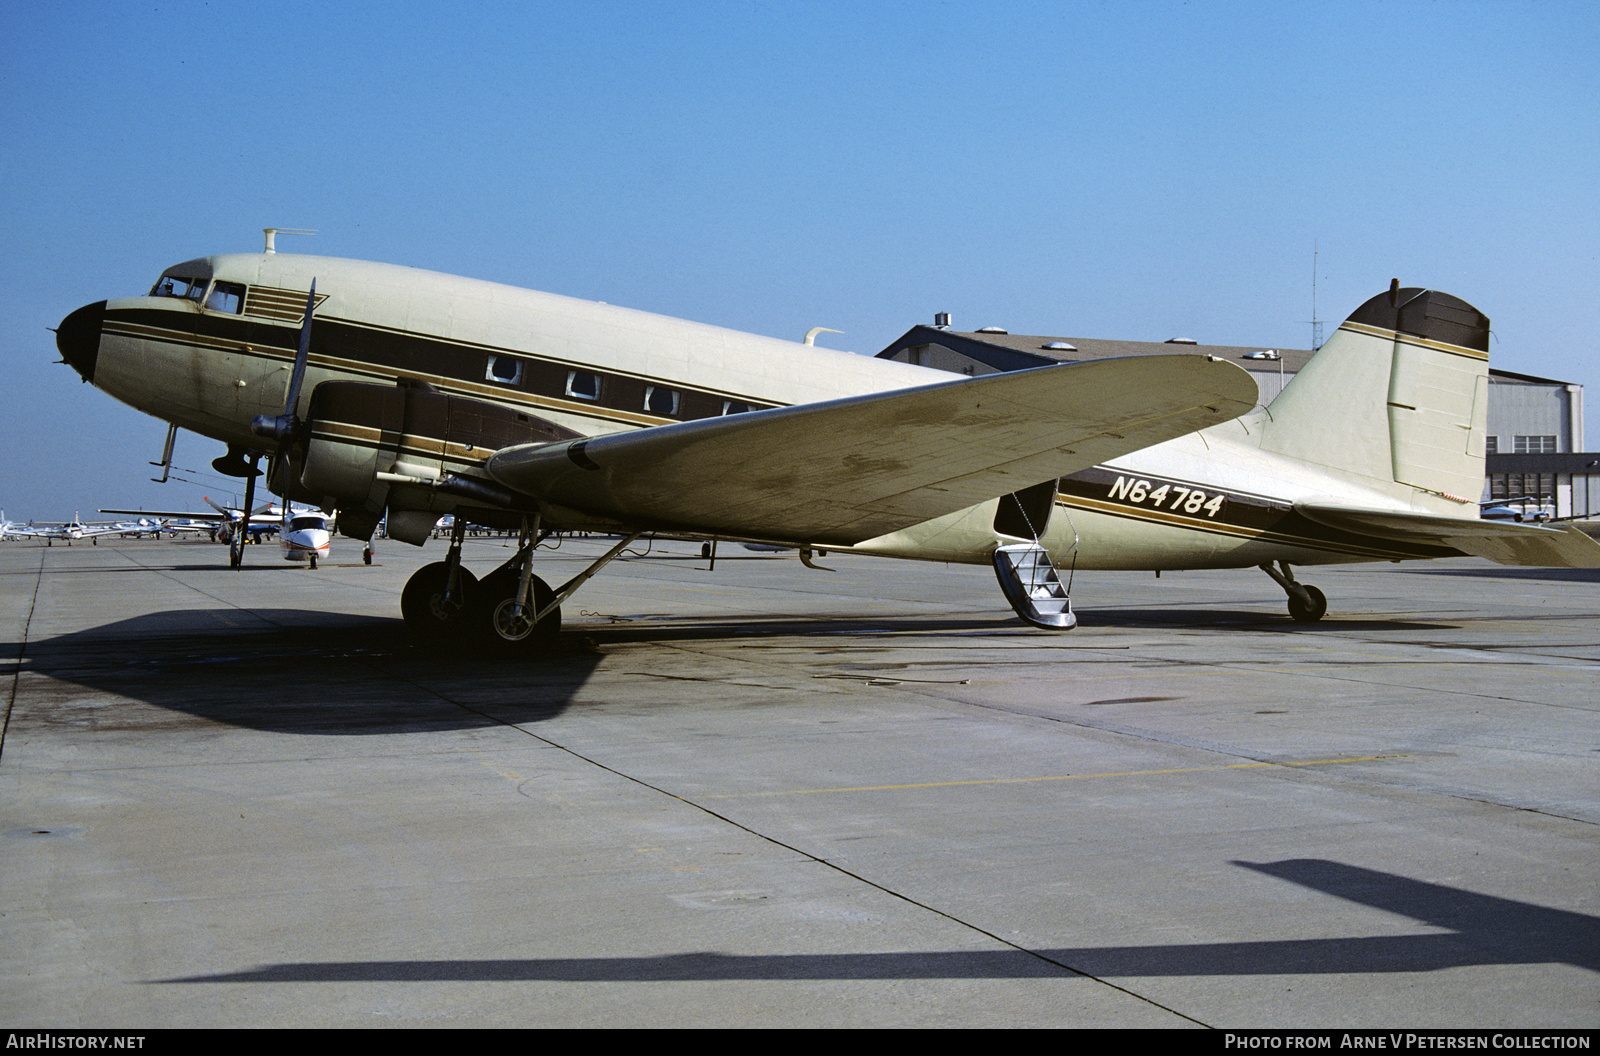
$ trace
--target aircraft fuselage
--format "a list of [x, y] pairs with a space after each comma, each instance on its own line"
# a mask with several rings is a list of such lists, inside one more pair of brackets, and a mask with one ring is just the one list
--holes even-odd
[[1075, 623], [1053, 569], [1170, 570], [1259, 566], [1285, 590], [1295, 620], [1317, 620], [1327, 609], [1320, 590], [1295, 581], [1290, 565], [1445, 557], [1469, 552], [1507, 563], [1600, 567], [1600, 547], [1576, 532], [1481, 524], [1489, 319], [1458, 297], [1395, 284], [1357, 309], [1269, 407], [1249, 408], [1253, 387], [1236, 365], [1184, 355], [1080, 364], [979, 379], [504, 285], [390, 265], [269, 253], [204, 257], [167, 268], [149, 295], [88, 304], [63, 320], [56, 345], [80, 375], [134, 408], [229, 445], [217, 468], [238, 475], [269, 454], [269, 486], [286, 498], [337, 512], [341, 533], [366, 539], [385, 517], [390, 537], [422, 546], [441, 515], [522, 531], [516, 558], [480, 582], [460, 566], [461, 532], [455, 531], [446, 561], [420, 569], [402, 596], [402, 610], [423, 638], [446, 626], [488, 627], [503, 642], [531, 641], [557, 625], [560, 602], [612, 554], [556, 593], [529, 572], [539, 533], [566, 530], [668, 534], [961, 563], [992, 563], [1017, 614], [1041, 627]]
[[[318, 385], [330, 381], [407, 383], [514, 408], [578, 437], [946, 381], [945, 371], [839, 352], [581, 300], [409, 268], [332, 258], [241, 253], [202, 258], [168, 268], [151, 295], [89, 304], [64, 321], [59, 341], [66, 359], [97, 386], [143, 412], [238, 448], [261, 447], [249, 428], [253, 417], [278, 413], [285, 398], [306, 289], [315, 277], [319, 296], [300, 414]], [[1316, 525], [1293, 513], [1294, 503], [1330, 493], [1329, 470], [1260, 450], [1264, 410], [1063, 478], [1039, 539], [1062, 562], [1083, 568], [1160, 569], [1251, 566], [1270, 561], [1317, 563], [1440, 556], [1446, 549], [1380, 542]], [[995, 546], [1013, 539], [995, 528], [995, 501], [858, 544], [863, 553], [984, 564]], [[394, 459], [407, 472], [470, 471], [489, 452], [414, 436], [399, 442]], [[1394, 485], [1349, 476], [1337, 481], [1341, 495], [1380, 505], [1401, 505]], [[396, 483], [388, 497], [423, 502], [419, 491]], [[464, 503], [434, 495], [425, 506], [446, 513]]]

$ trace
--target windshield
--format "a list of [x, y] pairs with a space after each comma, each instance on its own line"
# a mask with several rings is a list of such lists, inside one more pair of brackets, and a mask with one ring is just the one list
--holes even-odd
[[205, 279], [163, 275], [151, 291], [150, 295], [157, 297], [171, 297], [199, 301], [203, 296], [209, 280]]

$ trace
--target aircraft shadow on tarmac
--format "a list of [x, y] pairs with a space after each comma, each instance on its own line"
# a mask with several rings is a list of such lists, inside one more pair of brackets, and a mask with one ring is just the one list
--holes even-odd
[[[20, 671], [151, 705], [168, 717], [96, 706], [75, 693], [35, 693], [18, 720], [46, 723], [92, 723], [96, 729], [156, 729], [206, 723], [301, 735], [363, 735], [543, 721], [561, 714], [604, 659], [607, 647], [643, 643], [742, 641], [756, 637], [815, 641], [816, 637], [981, 637], [1005, 640], [1037, 638], [1041, 633], [997, 612], [958, 616], [773, 614], [711, 620], [654, 615], [569, 627], [553, 650], [538, 659], [511, 661], [448, 655], [413, 642], [398, 619], [300, 610], [191, 609], [155, 612], [48, 639], [0, 645], [22, 659]], [[1084, 615], [1098, 626], [1176, 629], [1236, 628], [1292, 632], [1309, 626], [1257, 611], [1171, 607], [1097, 609]], [[1389, 620], [1338, 620], [1339, 630], [1438, 628], [1439, 624]]]
[[[989, 616], [956, 619], [751, 617], [708, 624], [655, 617], [572, 628], [545, 654], [524, 661], [449, 654], [413, 642], [400, 619], [298, 610], [191, 609], [155, 612], [48, 639], [0, 645], [10, 655], [21, 655], [20, 673], [44, 675], [63, 686], [55, 692], [36, 686], [13, 718], [13, 726], [86, 724], [100, 731], [157, 731], [220, 724], [275, 733], [339, 736], [384, 734], [541, 722], [561, 715], [606, 657], [606, 647], [642, 642], [743, 641], [758, 636], [978, 633], [1036, 634], [1008, 618]], [[109, 707], [70, 686], [150, 705], [154, 709]]]
[[271, 732], [330, 736], [383, 734], [539, 721], [560, 714], [603, 657], [585, 639], [569, 637], [547, 657], [528, 661], [492, 661], [470, 656], [444, 658], [412, 643], [400, 619], [268, 609], [259, 610], [174, 610], [157, 612], [49, 639], [0, 647], [22, 655], [21, 671], [159, 708], [107, 707], [81, 693], [34, 688], [12, 719], [18, 723], [90, 723], [96, 730], [161, 730], [216, 723]]
[[1470, 578], [1493, 578], [1584, 583], [1600, 583], [1600, 569], [1588, 568], [1557, 568], [1496, 566], [1461, 568], [1437, 567], [1420, 565], [1403, 569], [1403, 573], [1436, 576]]
[[650, 957], [583, 957], [279, 963], [237, 972], [158, 980], [162, 983], [349, 982], [637, 981], [956, 979], [1060, 977], [1066, 972], [1095, 977], [1153, 977], [1357, 974], [1435, 971], [1461, 967], [1564, 963], [1600, 973], [1600, 918], [1435, 884], [1327, 860], [1303, 859], [1263, 863], [1233, 862], [1239, 866], [1339, 898], [1405, 917], [1441, 931], [1431, 934], [1174, 945], [900, 953], [738, 955], [696, 952]]
[[1325, 619], [1312, 623], [1298, 623], [1289, 618], [1280, 608], [1270, 612], [1241, 609], [1204, 609], [1191, 604], [1166, 607], [1079, 608], [1079, 613], [1084, 626], [1204, 630], [1215, 629], [1220, 632], [1231, 628], [1289, 633], [1398, 631], [1405, 630], [1436, 630], [1458, 626], [1452, 622], [1438, 620], [1420, 621], [1412, 619], [1377, 618], [1358, 613], [1330, 612]]

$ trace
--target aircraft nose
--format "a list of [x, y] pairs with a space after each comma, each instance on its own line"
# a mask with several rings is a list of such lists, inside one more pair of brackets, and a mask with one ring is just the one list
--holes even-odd
[[69, 314], [62, 322], [56, 332], [56, 344], [64, 360], [76, 370], [86, 382], [93, 382], [100, 343], [102, 324], [107, 301], [100, 301], [80, 308]]

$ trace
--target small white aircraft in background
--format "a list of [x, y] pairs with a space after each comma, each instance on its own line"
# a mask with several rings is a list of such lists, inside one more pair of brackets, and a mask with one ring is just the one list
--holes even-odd
[[261, 504], [251, 511], [248, 526], [244, 526], [244, 510], [226, 506], [203, 496], [205, 502], [213, 507], [215, 513], [201, 513], [161, 511], [100, 510], [104, 513], [138, 514], [142, 517], [185, 519], [190, 523], [183, 525], [163, 525], [166, 531], [210, 531], [215, 540], [230, 545], [230, 563], [237, 568], [242, 559], [242, 546], [245, 538], [258, 542], [263, 535], [276, 535], [285, 560], [307, 563], [315, 570], [319, 561], [329, 557], [334, 518], [316, 509], [295, 509], [290, 505], [282, 507], [272, 503]]
[[285, 560], [307, 562], [312, 569], [317, 569], [319, 560], [329, 557], [333, 529], [331, 517], [317, 510], [290, 511], [286, 508], [282, 523], [278, 531], [278, 538]]
[[123, 523], [98, 522], [86, 525], [76, 512], [71, 522], [52, 524], [19, 526], [6, 521], [5, 530], [7, 535], [17, 538], [45, 538], [50, 547], [56, 539], [65, 540], [69, 546], [75, 541], [89, 539], [93, 545], [98, 545], [98, 537], [138, 530]]
[[[267, 252], [195, 259], [165, 269], [148, 296], [95, 302], [68, 315], [56, 333], [61, 357], [85, 379], [140, 410], [229, 445], [218, 470], [245, 477], [248, 507], [260, 458], [266, 457], [271, 491], [337, 513], [342, 533], [366, 539], [385, 516], [390, 537], [421, 546], [442, 514], [455, 515], [446, 559], [419, 569], [402, 592], [402, 615], [425, 643], [463, 635], [508, 649], [550, 638], [559, 627], [559, 605], [635, 538], [657, 534], [991, 565], [1016, 613], [1037, 627], [1068, 628], [1077, 622], [1055, 569], [1260, 568], [1284, 590], [1293, 619], [1314, 622], [1328, 609], [1322, 592], [1295, 579], [1292, 565], [1477, 555], [1512, 564], [1600, 567], [1600, 545], [1574, 529], [1482, 520], [1489, 319], [1458, 297], [1395, 284], [1357, 309], [1268, 408], [1245, 370], [1212, 357], [1182, 354], [1066, 364], [972, 378], [512, 287], [378, 263], [276, 254]], [[554, 530], [617, 533], [624, 541], [558, 589], [532, 574], [537, 544]], [[480, 581], [460, 563], [467, 522], [521, 531], [517, 555]]]
[[0, 510], [0, 539], [21, 538], [30, 537], [27, 526], [15, 523], [6, 518], [3, 510]]
[[1541, 523], [1553, 520], [1552, 514], [1533, 495], [1494, 501], [1480, 504], [1480, 517], [1487, 520]]

